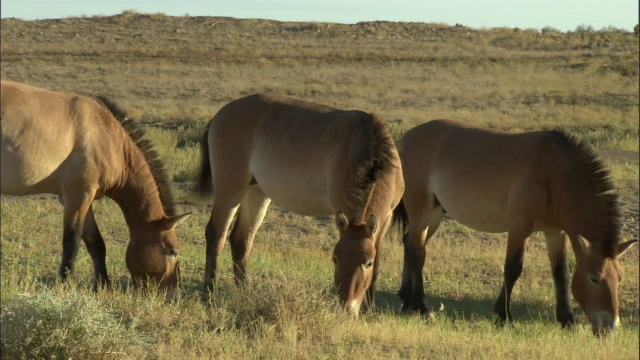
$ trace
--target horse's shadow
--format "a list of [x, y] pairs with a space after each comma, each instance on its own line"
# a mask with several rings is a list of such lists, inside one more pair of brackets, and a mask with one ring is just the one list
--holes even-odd
[[[480, 299], [468, 297], [456, 298], [455, 299], [436, 296], [427, 296], [428, 305], [436, 312], [436, 317], [445, 318], [451, 321], [470, 319], [480, 319], [492, 321], [496, 318], [493, 312], [496, 299], [492, 298]], [[511, 312], [515, 321], [531, 322], [542, 321], [555, 321], [554, 308], [550, 308], [547, 304], [537, 302], [531, 303], [520, 303], [514, 300], [511, 305]], [[397, 293], [386, 291], [379, 291], [376, 295], [376, 309], [383, 312], [405, 316], [418, 316], [418, 312], [402, 310], [402, 302]]]
[[[445, 318], [451, 321], [456, 321], [468, 319], [482, 319], [490, 321], [494, 321], [495, 317], [493, 313], [496, 298], [481, 299], [466, 297], [454, 299], [435, 296], [428, 296], [427, 300], [430, 307], [437, 311], [442, 303], [444, 310], [438, 312], [436, 316]], [[526, 323], [539, 322], [555, 323], [555, 306], [539, 302], [529, 302], [525, 303], [514, 300], [511, 305], [511, 312], [515, 322], [522, 322]], [[388, 291], [377, 291], [375, 302], [377, 311], [405, 316], [419, 316], [417, 312], [401, 310], [402, 302], [397, 293]], [[574, 305], [573, 311], [579, 322], [585, 323], [588, 321], [582, 309], [578, 305]], [[632, 309], [619, 309], [619, 317], [627, 319], [631, 319], [637, 316]]]

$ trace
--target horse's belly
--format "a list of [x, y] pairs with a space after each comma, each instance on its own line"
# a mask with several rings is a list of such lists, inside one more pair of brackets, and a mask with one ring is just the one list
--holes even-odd
[[450, 186], [439, 186], [436, 183], [433, 190], [444, 211], [451, 217], [458, 222], [477, 231], [497, 233], [507, 231], [508, 229], [508, 217], [507, 200], [508, 194], [489, 190], [483, 190], [475, 188], [470, 188], [458, 187], [453, 191], [448, 190]]
[[456, 203], [455, 205], [444, 207], [445, 211], [455, 220], [464, 225], [475, 230], [483, 232], [498, 233], [508, 231], [508, 224], [506, 216], [502, 211], [485, 206], [481, 207], [466, 206]]
[[52, 174], [53, 170], [34, 163], [27, 163], [16, 154], [11, 152], [3, 146], [1, 149], [0, 168], [0, 192], [4, 194], [15, 195], [24, 195], [42, 192], [47, 192], [40, 188], [41, 184]]
[[299, 173], [294, 173], [286, 171], [271, 171], [262, 173], [259, 171], [254, 173], [254, 177], [262, 190], [275, 204], [284, 209], [301, 215], [312, 216], [323, 216], [332, 215], [334, 212], [329, 200], [327, 182], [311, 174]]

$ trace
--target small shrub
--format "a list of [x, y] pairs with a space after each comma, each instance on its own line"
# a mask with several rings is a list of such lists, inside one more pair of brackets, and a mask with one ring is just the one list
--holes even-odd
[[87, 295], [76, 295], [63, 298], [46, 293], [30, 296], [22, 296], [3, 301], [1, 337], [1, 349], [3, 357], [15, 358], [94, 359], [126, 359], [133, 349], [141, 349], [147, 346], [145, 341], [131, 329], [126, 328], [115, 316], [101, 306], [94, 297]]
[[592, 33], [595, 31], [593, 27], [591, 25], [587, 25], [581, 24], [582, 25], [578, 25], [575, 30], [576, 33]]
[[541, 28], [541, 33], [545, 34], [548, 33], [555, 33], [560, 34], [561, 32], [561, 31], [555, 28], [548, 26]]

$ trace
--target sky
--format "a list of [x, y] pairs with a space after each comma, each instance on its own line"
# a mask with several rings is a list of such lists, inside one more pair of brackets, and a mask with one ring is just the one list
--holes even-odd
[[439, 23], [451, 25], [460, 24], [477, 29], [497, 27], [519, 28], [523, 29], [551, 27], [563, 31], [572, 31], [581, 26], [590, 26], [596, 30], [611, 26], [629, 31], [638, 23], [639, 9], [638, 0], [429, 0], [138, 0], [0, 0], [0, 13], [2, 18], [14, 17], [29, 20], [117, 14], [129, 9], [142, 13], [161, 13], [174, 16], [225, 16], [239, 18], [255, 18], [285, 21], [314, 21], [344, 23], [350, 24], [362, 21], [373, 21], [377, 20]]

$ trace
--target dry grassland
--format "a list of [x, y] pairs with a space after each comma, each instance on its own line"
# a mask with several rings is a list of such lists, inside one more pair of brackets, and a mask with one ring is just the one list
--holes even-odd
[[554, 295], [544, 241], [536, 235], [527, 250], [524, 273], [514, 289], [515, 329], [495, 329], [490, 312], [499, 290], [505, 246], [504, 234], [481, 234], [447, 220], [427, 247], [426, 290], [430, 304], [444, 303], [445, 311], [431, 322], [399, 311], [398, 291], [402, 266], [402, 248], [394, 233], [389, 236], [383, 250], [377, 313], [351, 320], [338, 310], [329, 290], [333, 271], [330, 254], [337, 235], [331, 218], [310, 219], [272, 208], [258, 234], [249, 265], [249, 286], [237, 290], [233, 285], [229, 250], [225, 250], [218, 292], [202, 302], [199, 292], [204, 271], [204, 230], [213, 199], [202, 199], [190, 192], [198, 167], [198, 140], [207, 120], [225, 103], [251, 93], [271, 92], [343, 108], [355, 108], [377, 113], [387, 119], [396, 137], [415, 125], [441, 117], [512, 131], [563, 128], [594, 145], [609, 167], [623, 204], [624, 239], [638, 238], [638, 165], [639, 69], [638, 36], [620, 31], [583, 31], [568, 33], [500, 28], [479, 30], [438, 24], [375, 22], [346, 25], [326, 23], [299, 23], [207, 17], [175, 17], [127, 12], [117, 16], [35, 21], [1, 19], [1, 77], [44, 87], [107, 95], [148, 126], [148, 133], [172, 173], [181, 209], [195, 213], [178, 231], [183, 251], [181, 296], [175, 304], [165, 304], [160, 295], [138, 293], [128, 288], [124, 254], [128, 233], [122, 216], [114, 202], [102, 199], [96, 203], [96, 216], [108, 244], [108, 270], [120, 287], [112, 292], [90, 293], [91, 260], [81, 249], [75, 278], [65, 286], [54, 281], [60, 257], [62, 208], [53, 196], [1, 197], [1, 240], [2, 358], [186, 358], [327, 358], [439, 358], [478, 359], [548, 358], [637, 359], [639, 330], [638, 246], [621, 260], [626, 272], [620, 295], [622, 329], [613, 338], [598, 340], [592, 336], [581, 308], [573, 301], [581, 325], [566, 332], [554, 321]]

